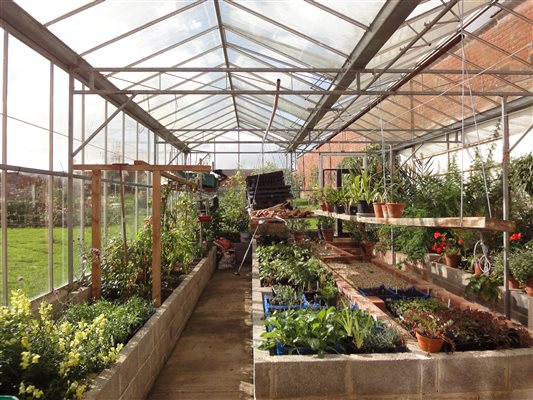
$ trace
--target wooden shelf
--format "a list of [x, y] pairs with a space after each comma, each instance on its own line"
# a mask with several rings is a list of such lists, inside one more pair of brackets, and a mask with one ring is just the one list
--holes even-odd
[[318, 210], [314, 210], [315, 215], [331, 217], [348, 221], [375, 224], [381, 224], [403, 226], [430, 227], [439, 228], [451, 228], [470, 229], [490, 231], [514, 232], [516, 224], [512, 221], [495, 219], [486, 217], [467, 217], [421, 218], [387, 218], [361, 217], [353, 215], [340, 214]]

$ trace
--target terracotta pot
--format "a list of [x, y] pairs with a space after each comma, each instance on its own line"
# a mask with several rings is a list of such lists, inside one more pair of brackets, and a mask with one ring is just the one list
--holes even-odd
[[480, 262], [475, 262], [473, 263], [474, 269], [474, 274], [477, 275], [481, 275], [482, 273], [481, 267], [479, 263]]
[[438, 353], [441, 349], [443, 345], [444, 341], [444, 339], [440, 338], [436, 339], [423, 336], [416, 332], [416, 336], [418, 343], [418, 345], [420, 349], [429, 353]]
[[367, 241], [363, 241], [361, 244], [361, 245], [364, 255], [365, 260], [369, 260], [371, 259], [373, 255], [373, 251], [375, 244], [374, 242]]
[[330, 242], [332, 242], [334, 237], [334, 228], [321, 228], [321, 231], [325, 241]]
[[383, 218], [389, 218], [388, 208], [387, 207], [386, 203], [383, 203], [381, 209], [382, 207]]
[[508, 285], [510, 289], [519, 289], [519, 283], [513, 276], [509, 276], [508, 279]]
[[533, 277], [527, 280], [525, 290], [528, 295], [529, 296], [533, 296]]
[[457, 268], [461, 260], [461, 256], [460, 255], [450, 254], [445, 254], [445, 264], [450, 267], [455, 268]]
[[385, 203], [379, 202], [375, 202], [373, 203], [374, 213], [376, 218], [383, 218], [384, 216], [383, 211], [383, 207]]
[[399, 218], [402, 216], [405, 205], [404, 203], [386, 203], [388, 218]]
[[323, 211], [327, 211], [327, 204], [324, 202], [323, 201], [320, 205], [321, 210]]
[[293, 234], [295, 243], [302, 243], [304, 240], [305, 234], [302, 232], [294, 232]]
[[328, 202], [324, 203], [326, 204], [326, 209], [327, 207], [326, 211], [330, 212], [334, 212], [334, 204]]

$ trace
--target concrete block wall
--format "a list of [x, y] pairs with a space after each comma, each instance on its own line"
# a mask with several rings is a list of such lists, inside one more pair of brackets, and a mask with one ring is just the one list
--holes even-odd
[[216, 268], [216, 252], [213, 247], [206, 258], [202, 259], [180, 285], [165, 301], [147, 322], [126, 345], [121, 352], [117, 361], [112, 367], [103, 371], [95, 380], [90, 391], [85, 395], [84, 399], [97, 400], [141, 400], [146, 397], [179, 338], [200, 296]]
[[[327, 355], [322, 359], [312, 356], [271, 356], [269, 352], [257, 349], [261, 341], [260, 335], [265, 329], [263, 323], [262, 293], [271, 290], [260, 286], [257, 261], [254, 253], [253, 261], [252, 294], [254, 360], [254, 393], [256, 399], [344, 399], [388, 400], [392, 399], [413, 400], [470, 399], [513, 400], [533, 398], [533, 349], [522, 349], [427, 355], [409, 342], [407, 353], [350, 355]], [[372, 305], [360, 304], [361, 308], [384, 317]], [[355, 296], [356, 301], [366, 301]]]

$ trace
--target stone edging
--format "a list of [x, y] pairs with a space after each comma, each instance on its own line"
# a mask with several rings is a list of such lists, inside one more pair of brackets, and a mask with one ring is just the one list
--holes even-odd
[[255, 399], [280, 399], [284, 398], [299, 399], [319, 398], [338, 399], [360, 398], [371, 399], [398, 398], [405, 399], [431, 399], [442, 398], [465, 399], [469, 398], [504, 399], [523, 399], [533, 396], [533, 349], [524, 349], [466, 352], [461, 353], [428, 355], [419, 351], [385, 354], [339, 355], [327, 355], [322, 359], [312, 356], [271, 356], [269, 352], [256, 349], [261, 340], [260, 334], [264, 332], [262, 294], [269, 289], [260, 287], [256, 254], [254, 248], [252, 278], [253, 340], [254, 348], [254, 389]]
[[94, 380], [91, 390], [86, 393], [83, 399], [98, 400], [127, 400], [144, 399], [147, 395], [179, 338], [200, 296], [216, 268], [216, 250], [212, 248], [207, 257], [201, 260], [192, 271], [156, 311], [140, 330], [132, 337], [119, 354], [119, 358], [113, 366], [105, 370]]

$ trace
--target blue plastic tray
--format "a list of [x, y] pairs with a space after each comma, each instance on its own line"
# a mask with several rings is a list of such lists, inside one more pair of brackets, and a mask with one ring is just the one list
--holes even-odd
[[[374, 296], [378, 297], [383, 300], [386, 301], [396, 300], [400, 299], [400, 296], [394, 292], [394, 291], [389, 288], [388, 288], [383, 285], [380, 285], [382, 286], [365, 288], [358, 287], [358, 291], [365, 297]], [[386, 292], [378, 295], [371, 293], [378, 290], [382, 290]]]

